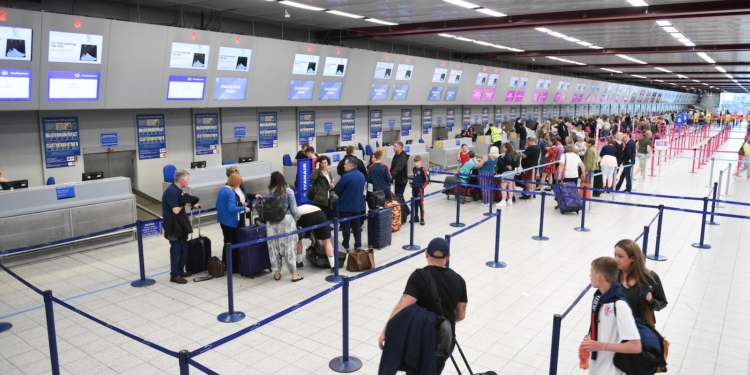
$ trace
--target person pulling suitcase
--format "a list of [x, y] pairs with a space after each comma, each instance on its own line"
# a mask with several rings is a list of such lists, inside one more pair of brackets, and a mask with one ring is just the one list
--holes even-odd
[[183, 169], [175, 171], [174, 182], [164, 192], [162, 198], [162, 210], [164, 237], [170, 242], [170, 261], [171, 265], [170, 276], [170, 282], [181, 284], [187, 283], [186, 277], [192, 276], [192, 272], [186, 272], [185, 269], [188, 259], [188, 247], [189, 249], [188, 237], [192, 232], [192, 227], [185, 211], [185, 206], [190, 206], [195, 209], [200, 209], [199, 198], [185, 194], [182, 189], [188, 186], [190, 178], [190, 173]]

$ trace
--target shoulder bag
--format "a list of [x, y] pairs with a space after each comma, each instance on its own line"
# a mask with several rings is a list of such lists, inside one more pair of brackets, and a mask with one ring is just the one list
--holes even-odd
[[375, 267], [374, 252], [373, 248], [366, 250], [354, 250], [349, 252], [347, 257], [346, 264], [346, 270], [350, 272], [358, 272], [370, 270]]

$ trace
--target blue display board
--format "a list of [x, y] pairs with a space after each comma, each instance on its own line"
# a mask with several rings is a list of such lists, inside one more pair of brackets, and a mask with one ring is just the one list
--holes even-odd
[[512, 106], [510, 109], [510, 121], [514, 123], [517, 116], [516, 117], [516, 112], [517, 110], [515, 106]]
[[528, 120], [527, 119], [527, 106], [521, 106], [521, 119], [524, 121]]
[[457, 93], [458, 88], [456, 87], [447, 87], [445, 91], [444, 101], [455, 101]]
[[455, 124], [455, 108], [449, 108], [447, 109], [446, 118], [446, 126], [449, 131], [453, 131]]
[[396, 125], [395, 119], [389, 119], [389, 127], [390, 129], [394, 129], [395, 127], [395, 123]]
[[219, 154], [219, 117], [217, 113], [194, 114], [194, 127], [195, 139], [196, 155]]
[[138, 156], [139, 160], [144, 160], [158, 158], [166, 158], [167, 152], [166, 147], [165, 124], [164, 115], [160, 114], [152, 115], [137, 115], [136, 120], [138, 135]]
[[341, 110], [341, 138], [342, 142], [351, 141], [355, 140], [355, 110]]
[[489, 108], [485, 107], [486, 108], [482, 108], [482, 125], [486, 127], [488, 125], [489, 121]]
[[144, 237], [156, 235], [160, 235], [161, 231], [162, 219], [156, 219], [150, 221], [142, 222], [141, 226], [142, 236]]
[[74, 186], [64, 186], [60, 187], [56, 187], [56, 195], [58, 200], [63, 199], [71, 198], [75, 197], [75, 193]]
[[500, 124], [503, 120], [502, 118], [503, 114], [502, 111], [502, 107], [498, 106], [496, 107], [495, 108], [495, 113], [494, 117], [495, 125], [497, 125], [499, 129], [500, 128]]
[[462, 129], [465, 130], [471, 125], [471, 108], [463, 108], [463, 116]]
[[100, 143], [101, 147], [115, 147], [119, 145], [118, 133], [117, 132], [114, 132], [110, 133], [100, 133]]
[[75, 157], [80, 155], [79, 130], [78, 117], [56, 117], [54, 118], [42, 118], [43, 128], [45, 140], [45, 162], [46, 168], [70, 167], [75, 166]]
[[382, 133], [382, 110], [370, 110], [370, 139], [379, 139]]
[[402, 109], [401, 124], [401, 135], [404, 136], [410, 136], [411, 134], [412, 120], [412, 110], [410, 109]]
[[432, 109], [423, 109], [422, 124], [423, 135], [424, 134], [429, 134], [432, 127]]
[[532, 115], [533, 120], [538, 121], [539, 121], [539, 108], [538, 106], [534, 106], [533, 109], [533, 117]]
[[277, 112], [261, 112], [258, 114], [259, 124], [259, 148], [273, 148], [278, 147], [278, 119]]
[[391, 100], [394, 101], [402, 101], [407, 99], [407, 97], [409, 89], [409, 85], [394, 85], [394, 89], [391, 96]]
[[305, 204], [309, 204], [310, 202], [307, 197], [307, 192], [310, 186], [311, 182], [311, 175], [313, 170], [312, 159], [302, 159], [297, 161], [297, 184], [298, 188], [295, 192], [296, 201], [298, 205]]
[[299, 145], [306, 144], [313, 144], [313, 140], [315, 136], [316, 129], [315, 128], [315, 111], [300, 111], [298, 114], [298, 124], [299, 134], [298, 138]]
[[333, 123], [331, 122], [325, 122], [324, 125], [324, 132], [329, 133], [331, 133], [333, 130]]
[[234, 138], [245, 138], [246, 136], [246, 127], [242, 126], [238, 127], [234, 127]]

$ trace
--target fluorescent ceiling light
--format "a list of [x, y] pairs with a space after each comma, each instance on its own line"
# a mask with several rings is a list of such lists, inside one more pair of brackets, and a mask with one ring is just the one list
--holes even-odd
[[524, 50], [513, 48], [508, 48], [508, 50], [515, 52], [525, 52]]
[[644, 79], [647, 79], [647, 77], [639, 75], [632, 75], [630, 76], [640, 78]]
[[653, 68], [667, 73], [671, 73], [673, 72], [666, 69], [658, 67], [655, 67], [657, 68]]
[[547, 33], [551, 33], [552, 31], [548, 29], [544, 28], [536, 28], [536, 30], [542, 32]]
[[482, 41], [474, 41], [475, 44], [477, 44], [485, 46], [493, 46], [493, 44], [491, 43], [486, 42]]
[[595, 49], [604, 49], [604, 47], [597, 46], [591, 45], [592, 46], [588, 46], [588, 48]]
[[584, 46], [592, 46], [593, 44], [583, 41], [579, 42], [576, 43]]
[[[372, 18], [366, 18], [365, 21], [367, 21], [380, 24], [392, 26], [398, 25], [398, 23], [395, 23]], [[440, 34], [441, 36], [443, 35], [441, 34]]]
[[549, 33], [549, 34], [559, 38], [566, 38], [567, 36], [563, 34], [558, 32], [553, 31]]
[[674, 33], [670, 33], [670, 35], [677, 39], [686, 39], [686, 38], [682, 33], [678, 32]]
[[675, 85], [676, 87], [676, 84], [674, 83], [670, 83], [671, 85]]
[[663, 83], [665, 82], [663, 80], [655, 79], [655, 81]]
[[475, 10], [481, 13], [486, 14], [490, 16], [497, 17], [504, 17], [507, 15], [505, 14], [488, 9], [484, 8], [475, 9]]
[[669, 25], [671, 26], [666, 26], [662, 28], [669, 33], [679, 33], [679, 30], [673, 26]]
[[468, 42], [472, 42], [475, 40], [463, 37], [455, 37], [456, 40], [466, 41]]
[[647, 6], [650, 5], [643, 0], [626, 0], [633, 6]]
[[564, 39], [571, 42], [578, 42], [581, 40], [571, 37], [565, 37]]
[[708, 86], [708, 84], [706, 83], [701, 83], [704, 85]]
[[689, 41], [685, 42], [683, 42], [684, 45], [689, 47], [693, 47], [696, 45], [693, 42]]
[[361, 16], [353, 14], [342, 12], [335, 10], [326, 10], [326, 13], [342, 16], [352, 18], [358, 19], [362, 19], [366, 17], [362, 16]]
[[614, 73], [620, 73], [620, 74], [624, 72], [615, 70], [611, 69], [605, 68], [601, 68], [599, 69]]
[[621, 54], [617, 54], [618, 57], [631, 61], [641, 64], [647, 64], [646, 62]]
[[726, 73], [726, 70], [720, 66], [715, 66], [715, 69], [721, 72], [722, 73]]
[[686, 79], [689, 77], [679, 74], [677, 74], [678, 79], [679, 78], [683, 78]]
[[450, 34], [440, 33], [442, 34], [438, 34], [438, 36], [451, 38], [455, 38], [455, 36]]
[[481, 8], [480, 7], [480, 6], [461, 0], [443, 0], [448, 3], [449, 3], [466, 8], [471, 9]]
[[660, 26], [664, 27], [665, 26], [669, 26], [672, 24], [669, 21], [665, 20], [659, 20], [655, 22]]
[[733, 79], [733, 76], [730, 74], [725, 74], [726, 77], [732, 79]]
[[547, 58], [563, 62], [579, 65], [587, 65], [584, 63], [578, 62], [561, 58], [556, 57], [552, 56], [547, 56]]
[[693, 83], [694, 82], [700, 83], [700, 81], [695, 79], [692, 79]]
[[280, 4], [284, 4], [284, 5], [315, 11], [323, 11], [326, 9], [322, 8], [316, 7], [290, 1], [284, 0], [283, 1], [279, 1]]
[[705, 52], [698, 52], [697, 54], [706, 61], [712, 64], [716, 62], [708, 56]]
[[500, 45], [493, 45], [493, 47], [501, 49], [509, 49], [511, 48]]

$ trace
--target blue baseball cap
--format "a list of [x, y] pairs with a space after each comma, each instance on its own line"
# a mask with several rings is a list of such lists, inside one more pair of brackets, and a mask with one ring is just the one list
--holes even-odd
[[[442, 238], [435, 238], [428, 243], [427, 251], [429, 256], [438, 259], [443, 259], [447, 257], [450, 253], [450, 248], [448, 243]], [[440, 252], [443, 254], [440, 256], [436, 256], [434, 252]]]

